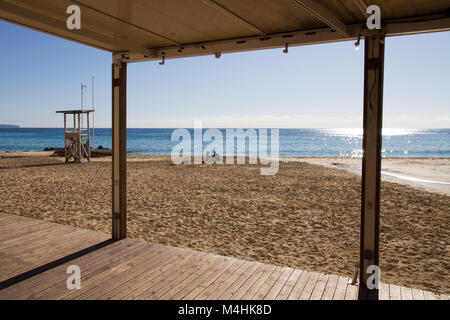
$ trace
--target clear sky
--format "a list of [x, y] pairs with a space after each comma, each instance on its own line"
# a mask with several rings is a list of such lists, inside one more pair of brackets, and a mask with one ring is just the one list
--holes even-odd
[[[170, 60], [162, 67], [156, 62], [130, 64], [128, 71], [128, 126], [144, 128], [153, 127], [193, 127], [193, 121], [201, 120], [204, 127], [347, 128], [362, 127], [363, 65], [364, 46], [356, 52], [352, 42], [330, 44], [290, 48], [287, 55], [280, 49], [223, 55], [219, 60], [211, 56]], [[26, 127], [63, 127], [62, 115], [55, 115], [55, 110], [80, 106], [80, 82], [87, 85], [87, 104], [91, 104], [91, 76], [95, 76], [96, 127], [111, 127], [111, 54], [106, 52], [0, 21], [0, 124], [16, 124]], [[384, 127], [397, 128], [450, 128], [450, 32], [390, 38], [386, 42], [384, 113]]]

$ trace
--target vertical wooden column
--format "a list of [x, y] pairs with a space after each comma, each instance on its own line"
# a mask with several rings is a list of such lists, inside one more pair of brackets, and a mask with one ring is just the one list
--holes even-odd
[[362, 188], [361, 215], [360, 269], [359, 299], [378, 300], [379, 289], [369, 289], [367, 285], [367, 281], [372, 274], [367, 272], [368, 267], [372, 265], [379, 266], [379, 229], [381, 162], [383, 92], [384, 62], [384, 34], [375, 34], [365, 37], [364, 99], [363, 132]]
[[90, 114], [89, 111], [86, 115], [87, 119], [87, 145], [86, 143], [87, 149], [88, 161], [90, 161], [91, 154], [90, 139]]
[[67, 129], [67, 115], [68, 114], [64, 113], [64, 133], [65, 145], [64, 149], [65, 153], [65, 160], [66, 164], [68, 162], [67, 155], [67, 139], [66, 135]]
[[126, 89], [127, 63], [115, 61], [112, 66], [112, 155], [112, 221], [112, 239], [117, 240], [126, 238], [127, 205], [126, 174], [126, 129], [127, 125], [126, 116]]
[[78, 153], [77, 158], [77, 162], [81, 163], [82, 157], [82, 140], [81, 123], [81, 116], [79, 112], [78, 114], [78, 136], [77, 153]]

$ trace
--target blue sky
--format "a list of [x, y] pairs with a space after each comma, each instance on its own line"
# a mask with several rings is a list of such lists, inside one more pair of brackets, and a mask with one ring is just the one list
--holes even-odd
[[[305, 128], [362, 127], [363, 44], [358, 52], [354, 50], [353, 42], [330, 44], [290, 48], [289, 54], [283, 54], [281, 49], [222, 55], [219, 60], [211, 56], [166, 61], [164, 67], [155, 62], [130, 64], [128, 71], [128, 127], [193, 127], [193, 121], [202, 121], [204, 127], [254, 127]], [[87, 85], [87, 103], [91, 105], [91, 76], [95, 76], [96, 127], [111, 127], [111, 54], [106, 52], [0, 21], [0, 97], [0, 124], [18, 124], [24, 127], [62, 127], [62, 116], [55, 114], [55, 110], [80, 106], [80, 82]], [[386, 44], [384, 111], [384, 127], [397, 128], [450, 128], [450, 93], [448, 76], [450, 72], [450, 32], [388, 38]]]

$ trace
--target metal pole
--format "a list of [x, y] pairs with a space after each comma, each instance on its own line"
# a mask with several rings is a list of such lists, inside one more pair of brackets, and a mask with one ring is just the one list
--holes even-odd
[[379, 296], [379, 273], [367, 270], [369, 266], [379, 267], [379, 237], [380, 203], [381, 159], [382, 127], [383, 92], [384, 64], [384, 34], [374, 34], [365, 37], [364, 113], [363, 118], [363, 144], [361, 210], [361, 231], [360, 254], [360, 279], [358, 299], [363, 300], [378, 300]]
[[81, 131], [81, 116], [79, 112], [78, 115], [78, 146], [77, 144], [78, 156], [77, 154], [78, 161], [76, 162], [81, 162], [82, 154], [82, 148], [81, 144], [82, 144], [81, 138], [82, 140]]
[[83, 99], [84, 101], [83, 96], [83, 90], [84, 86], [85, 85], [81, 84], [81, 110], [83, 110]]
[[94, 97], [94, 77], [92, 77], [92, 106], [93, 114], [92, 112], [93, 119], [92, 123], [93, 129], [92, 140], [93, 138], [93, 144], [92, 144], [95, 148], [95, 114]]
[[90, 143], [90, 128], [89, 115], [89, 111], [87, 114], [87, 145], [86, 143], [87, 150], [86, 150], [88, 157], [88, 161], [90, 161], [91, 154]]

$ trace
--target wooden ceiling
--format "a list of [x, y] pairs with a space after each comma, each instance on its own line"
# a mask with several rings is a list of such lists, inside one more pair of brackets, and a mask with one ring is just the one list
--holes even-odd
[[[368, 3], [362, 0], [162, 0], [0, 0], [0, 19], [108, 51], [115, 53], [123, 53], [123, 57], [131, 61], [155, 60], [162, 57], [173, 58], [281, 47], [312, 44], [355, 39], [369, 31], [365, 27], [367, 16], [365, 12], [368, 4], [377, 4], [381, 9], [383, 30], [388, 36], [450, 30], [450, 0], [372, 0]], [[81, 30], [68, 30], [66, 26], [67, 7], [74, 4], [81, 8]]]

